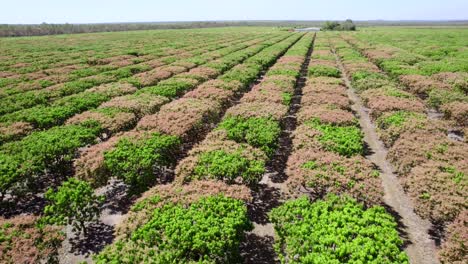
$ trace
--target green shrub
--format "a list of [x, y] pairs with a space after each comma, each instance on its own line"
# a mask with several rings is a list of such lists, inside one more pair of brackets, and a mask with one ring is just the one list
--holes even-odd
[[95, 262], [99, 264], [108, 263], [236, 263], [240, 261], [239, 250], [240, 243], [243, 238], [243, 232], [252, 229], [252, 225], [248, 219], [246, 205], [241, 201], [221, 196], [211, 196], [202, 198], [188, 206], [177, 204], [167, 204], [153, 211], [151, 220], [136, 230], [129, 238], [120, 240], [104, 249], [100, 254], [94, 257]]
[[401, 127], [407, 120], [409, 118], [418, 116], [419, 114], [413, 112], [403, 111], [398, 111], [388, 115], [380, 116], [376, 121], [377, 126], [382, 129], [386, 129], [393, 126], [394, 127]]
[[194, 170], [194, 174], [195, 178], [212, 178], [222, 180], [232, 184], [237, 177], [242, 177], [243, 181], [249, 184], [257, 183], [265, 172], [265, 162], [262, 160], [249, 159], [243, 156], [241, 149], [231, 153], [221, 150], [216, 150], [203, 153], [199, 156], [197, 164]]
[[267, 72], [267, 76], [282, 75], [291, 76], [295, 78], [298, 78], [300, 74], [300, 72], [295, 70], [287, 69], [272, 69]]
[[308, 74], [309, 76], [318, 77], [323, 76], [330, 77], [334, 77], [339, 78], [341, 75], [340, 71], [337, 68], [328, 66], [320, 65], [313, 65], [315, 66], [310, 66], [308, 70]]
[[218, 129], [227, 130], [228, 138], [242, 144], [245, 142], [264, 151], [268, 155], [273, 154], [277, 147], [277, 142], [281, 132], [280, 126], [278, 122], [267, 118], [250, 118], [246, 119], [241, 117], [227, 117], [219, 124]]
[[55, 191], [50, 187], [45, 194], [45, 198], [51, 203], [44, 208], [44, 214], [41, 219], [41, 223], [48, 224], [64, 225], [68, 224], [72, 225], [75, 231], [84, 232], [85, 236], [87, 234], [86, 223], [95, 221], [99, 218], [100, 212], [100, 206], [104, 200], [105, 196], [98, 196], [94, 194], [94, 189], [86, 182], [73, 178], [71, 178], [66, 181]]
[[169, 79], [160, 82], [154, 86], [146, 87], [138, 91], [136, 94], [149, 93], [157, 95], [164, 96], [170, 98], [174, 98], [191, 89], [197, 85], [192, 82], [186, 80], [180, 79]]
[[468, 96], [462, 92], [458, 90], [452, 90], [434, 89], [430, 91], [429, 96], [427, 100], [428, 100], [429, 105], [437, 109], [442, 105], [447, 103], [459, 101], [468, 103]]
[[362, 205], [350, 198], [331, 195], [324, 199], [312, 203], [305, 197], [287, 202], [281, 206], [273, 209], [269, 215], [271, 221], [274, 225], [275, 231], [277, 237], [274, 247], [279, 256], [282, 263], [404, 263], [409, 263], [407, 255], [400, 249], [403, 243], [398, 234], [396, 222], [391, 215], [387, 213], [383, 207], [377, 206], [365, 210]]
[[100, 126], [95, 122], [85, 122], [80, 125], [70, 125], [59, 127], [55, 127], [49, 130], [33, 132], [33, 133], [19, 141], [7, 143], [0, 147], [0, 169], [1, 175], [0, 179], [1, 193], [3, 194], [10, 188], [18, 183], [22, 186], [35, 176], [42, 175], [48, 171], [51, 171], [60, 174], [66, 173], [69, 167], [70, 163], [73, 159], [78, 148], [94, 142], [98, 133], [100, 132]]
[[164, 135], [157, 133], [153, 133], [150, 138], [138, 139], [122, 138], [112, 150], [105, 152], [104, 156], [104, 160], [106, 167], [110, 171], [113, 176], [123, 179], [126, 184], [130, 185], [132, 192], [140, 192], [148, 189], [155, 180], [154, 168], [159, 167], [172, 165], [175, 161], [175, 154], [181, 142], [179, 138], [175, 136]]
[[293, 96], [292, 93], [287, 92], [283, 92], [282, 94], [283, 104], [287, 105], [288, 107], [291, 103], [292, 99]]
[[359, 127], [353, 126], [338, 126], [330, 124], [321, 124], [319, 120], [312, 120], [306, 124], [322, 133], [318, 136], [318, 140], [326, 150], [335, 152], [341, 155], [349, 157], [356, 155], [363, 154], [364, 150], [363, 141], [363, 135]]

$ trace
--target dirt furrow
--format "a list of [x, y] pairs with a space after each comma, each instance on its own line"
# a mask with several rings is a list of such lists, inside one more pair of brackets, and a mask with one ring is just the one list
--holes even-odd
[[[421, 218], [416, 214], [411, 200], [405, 193], [397, 177], [393, 172], [390, 162], [386, 159], [387, 151], [382, 142], [378, 137], [376, 133], [375, 126], [373, 125], [369, 116], [369, 112], [355, 92], [349, 80], [344, 73], [343, 78], [345, 83], [348, 88], [348, 95], [353, 103], [352, 108], [356, 113], [359, 118], [360, 125], [364, 134], [364, 139], [368, 146], [371, 152], [366, 157], [380, 168], [382, 183], [384, 190], [384, 200], [393, 212], [395, 217], [401, 225], [401, 231], [403, 238], [407, 240], [405, 250], [410, 258], [410, 262], [416, 264], [429, 264], [438, 263], [436, 256], [436, 246], [434, 240], [430, 237], [429, 232], [431, 228], [431, 223]], [[333, 49], [338, 64], [341, 71], [345, 72], [344, 66]]]
[[273, 157], [267, 165], [267, 172], [263, 175], [262, 179], [259, 183], [258, 188], [253, 194], [253, 201], [248, 205], [249, 217], [254, 225], [254, 229], [250, 232], [246, 234], [246, 241], [241, 244], [241, 253], [245, 263], [279, 263], [273, 247], [274, 241], [274, 229], [273, 225], [268, 219], [268, 213], [271, 209], [280, 205], [284, 199], [282, 195], [286, 187], [284, 182], [287, 178], [285, 171], [287, 161], [292, 149], [292, 142], [291, 133], [295, 130], [297, 122], [296, 118], [296, 114], [300, 107], [302, 93], [302, 89], [305, 85], [307, 78], [307, 71], [313, 49], [313, 41], [301, 67], [300, 75], [297, 80], [293, 95], [288, 112], [282, 122], [282, 133], [279, 139], [279, 147]]

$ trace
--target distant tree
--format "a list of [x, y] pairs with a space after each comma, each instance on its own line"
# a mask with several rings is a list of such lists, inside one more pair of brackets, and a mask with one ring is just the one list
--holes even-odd
[[337, 30], [337, 28], [341, 25], [338, 22], [334, 21], [326, 21], [323, 27], [321, 28], [324, 30]]
[[356, 30], [356, 26], [351, 19], [347, 19], [344, 23], [342, 23], [340, 27], [341, 27], [341, 30], [346, 31], [354, 31]]
[[351, 19], [347, 19], [345, 22], [341, 23], [334, 21], [326, 21], [322, 27], [322, 30], [327, 31], [354, 31], [356, 30], [356, 26], [355, 25]]

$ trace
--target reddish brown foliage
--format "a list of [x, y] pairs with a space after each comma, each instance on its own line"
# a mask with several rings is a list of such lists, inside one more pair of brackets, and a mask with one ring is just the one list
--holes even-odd
[[297, 115], [299, 123], [303, 123], [310, 120], [315, 119], [319, 119], [322, 123], [326, 123], [340, 125], [349, 125], [356, 124], [357, 120], [351, 112], [339, 109], [333, 109], [328, 105], [308, 105], [301, 108]]
[[364, 55], [369, 58], [373, 60], [388, 59], [389, 59], [393, 58], [394, 54], [398, 53], [399, 50], [392, 47], [380, 46], [377, 48], [370, 48], [363, 50]]
[[[140, 65], [146, 65], [152, 68], [154, 68], [159, 67], [164, 65], [164, 63], [158, 59], [152, 59], [154, 60], [150, 60], [143, 63]], [[140, 58], [141, 58], [145, 56], [141, 56]], [[142, 58], [144, 59], [146, 58]]]
[[9, 140], [13, 139], [18, 138], [29, 133], [29, 132], [33, 130], [33, 126], [29, 123], [25, 122], [14, 122], [16, 123], [8, 124], [9, 125], [4, 124], [0, 124], [0, 142], [4, 139]]
[[136, 117], [134, 113], [124, 112], [119, 112], [112, 116], [106, 115], [102, 113], [91, 111], [87, 111], [80, 114], [78, 114], [67, 120], [66, 124], [79, 124], [86, 121], [92, 120], [97, 121], [106, 132], [112, 134], [129, 128], [137, 121]]
[[382, 204], [382, 195], [383, 195], [378, 171], [372, 170], [372, 163], [366, 159], [360, 156], [350, 158], [346, 158], [330, 152], [303, 149], [295, 152], [289, 157], [286, 172], [288, 176], [287, 185], [291, 196], [296, 197], [301, 195], [305, 192], [312, 196], [314, 199], [321, 198], [330, 193], [339, 194], [347, 194], [368, 205]]
[[293, 149], [297, 150], [302, 149], [314, 150], [319, 151], [317, 150], [322, 150], [322, 145], [317, 141], [316, 137], [321, 134], [320, 132], [314, 129], [310, 128], [310, 126], [305, 125], [301, 125], [296, 128], [292, 135], [293, 139], [292, 141], [293, 145]]
[[61, 228], [53, 226], [47, 226], [41, 229], [41, 228], [36, 227], [37, 216], [27, 215], [23, 216], [19, 216], [9, 219], [0, 218], [0, 233], [2, 237], [0, 241], [0, 263], [23, 264], [49, 262], [49, 261], [53, 262], [57, 255], [58, 249], [64, 239], [63, 235], [60, 231]]
[[451, 221], [465, 208], [468, 203], [468, 198], [466, 195], [468, 191], [468, 164], [465, 159], [461, 161], [448, 162], [430, 161], [415, 167], [409, 172], [408, 176], [403, 179], [403, 184], [407, 192], [415, 202], [415, 211], [424, 218], [428, 218], [435, 222], [441, 223]]
[[466, 153], [468, 153], [468, 147], [465, 143], [449, 140], [446, 133], [434, 131], [428, 131], [421, 129], [414, 131], [408, 131], [400, 135], [399, 139], [394, 144], [389, 150], [387, 157], [393, 164], [396, 171], [401, 175], [405, 175], [414, 167], [420, 164], [425, 163], [430, 160], [434, 161], [457, 162], [468, 162]]
[[118, 83], [113, 83], [105, 84], [95, 87], [86, 90], [85, 92], [95, 93], [99, 93], [104, 94], [110, 97], [114, 97], [133, 93], [137, 91], [137, 89], [132, 85], [128, 83], [122, 82], [116, 82]]
[[409, 91], [415, 94], [422, 95], [426, 95], [433, 89], [443, 89], [447, 90], [450, 89], [450, 86], [441, 82], [435, 80], [427, 76], [417, 75], [413, 74], [415, 75], [401, 75], [399, 78], [402, 83], [407, 87]]
[[215, 86], [201, 86], [197, 88], [196, 89], [189, 92], [184, 95], [184, 98], [194, 98], [199, 99], [212, 100], [221, 103], [223, 106], [227, 104], [234, 96], [234, 92], [230, 90], [223, 89], [214, 87]]
[[188, 70], [188, 68], [180, 66], [175, 66], [169, 65], [171, 66], [165, 66], [161, 67], [162, 70], [170, 72], [173, 74], [178, 74], [184, 72]]
[[301, 101], [302, 105], [324, 104], [331, 105], [337, 108], [348, 110], [350, 109], [350, 101], [348, 97], [344, 95], [339, 94], [327, 93], [329, 92], [324, 93], [320, 92], [321, 93], [308, 93], [303, 95]]
[[405, 111], [419, 112], [421, 113], [425, 111], [425, 106], [420, 100], [411, 98], [400, 98], [391, 96], [381, 95], [379, 96], [367, 97], [366, 102], [367, 100], [367, 105], [371, 110], [370, 114], [374, 119], [380, 116], [384, 112], [404, 110]]
[[452, 103], [445, 104], [441, 106], [441, 110], [443, 111], [446, 118], [448, 119], [452, 119], [456, 121], [458, 125], [463, 126], [468, 126], [468, 103], [464, 102], [450, 102]]
[[162, 68], [158, 68], [153, 70], [145, 72], [140, 73], [133, 76], [133, 77], [139, 81], [142, 86], [148, 86], [156, 84], [158, 81], [169, 78], [172, 74], [170, 71], [161, 69]]
[[380, 72], [380, 71], [376, 65], [372, 63], [368, 62], [346, 62], [345, 60], [344, 65], [344, 66], [348, 74], [348, 75], [352, 75], [354, 73], [359, 71], [376, 72]]
[[102, 104], [99, 108], [112, 107], [118, 108], [133, 112], [139, 117], [156, 112], [163, 105], [169, 101], [166, 97], [150, 94], [145, 94], [143, 95], [130, 95], [113, 98], [113, 99], [109, 101]]
[[221, 108], [220, 104], [211, 100], [188, 98], [183, 98], [163, 106], [157, 114], [146, 116], [140, 120], [137, 126], [137, 129], [144, 130], [155, 130], [166, 134], [175, 135], [182, 137], [187, 137], [205, 134], [202, 132], [209, 129], [219, 117], [220, 108]]
[[80, 179], [85, 180], [89, 182], [94, 186], [99, 186], [107, 183], [108, 178], [109, 174], [104, 165], [104, 153], [107, 151], [112, 149], [119, 141], [122, 137], [135, 138], [139, 138], [143, 136], [147, 135], [147, 133], [136, 131], [131, 131], [115, 135], [108, 140], [104, 142], [97, 144], [81, 150], [80, 157], [74, 161], [75, 172], [75, 176]]
[[442, 244], [441, 250], [438, 254], [442, 264], [464, 264], [468, 263], [468, 210], [462, 211], [453, 223], [448, 226], [447, 231], [445, 243]]

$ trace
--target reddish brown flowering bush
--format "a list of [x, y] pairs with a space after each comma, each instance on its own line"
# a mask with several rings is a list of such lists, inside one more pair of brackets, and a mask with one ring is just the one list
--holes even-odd
[[423, 113], [425, 111], [425, 107], [423, 103], [417, 99], [401, 98], [390, 96], [381, 95], [381, 96], [368, 97], [366, 100], [367, 101], [367, 105], [371, 110], [371, 117], [376, 118], [386, 112], [393, 111], [399, 111], [399, 110]]
[[417, 75], [413, 74], [415, 75], [403, 75], [399, 76], [400, 81], [407, 87], [409, 91], [415, 94], [422, 95], [426, 95], [433, 89], [442, 89], [449, 90], [451, 87], [448, 85], [433, 79], [427, 76]]
[[38, 217], [30, 215], [26, 215], [24, 216], [17, 216], [11, 219], [7, 219], [0, 217], [0, 263], [24, 264], [48, 262], [48, 263], [57, 261], [58, 250], [65, 237], [62, 233], [60, 227], [50, 226], [38, 227], [37, 224]]
[[141, 86], [148, 86], [156, 84], [158, 81], [169, 78], [172, 74], [173, 73], [168, 70], [163, 70], [162, 68], [159, 68], [149, 71], [137, 74], [132, 77], [133, 78], [137, 80]]
[[161, 109], [157, 114], [146, 116], [140, 120], [137, 126], [137, 129], [144, 130], [152, 130], [171, 135], [176, 135], [182, 137], [189, 137], [205, 134], [202, 132], [212, 127], [210, 126], [218, 119], [221, 106], [215, 101], [203, 99], [183, 98], [165, 105]]
[[87, 91], [85, 92], [96, 93], [100, 93], [110, 97], [113, 97], [120, 96], [133, 93], [137, 91], [135, 87], [128, 83], [122, 82], [117, 82], [119, 83], [115, 83], [105, 84], [85, 90]]
[[378, 171], [374, 170], [371, 162], [361, 156], [357, 156], [350, 158], [346, 158], [330, 152], [302, 149], [293, 153], [288, 160], [286, 172], [288, 176], [287, 184], [290, 196], [298, 197], [306, 193], [310, 195], [315, 199], [323, 198], [326, 195], [332, 193], [339, 195], [346, 194], [368, 205], [372, 205], [381, 204], [383, 193], [381, 189], [381, 184]]
[[464, 210], [464, 211], [460, 213], [453, 223], [449, 225], [447, 229], [445, 242], [442, 245], [441, 249], [439, 253], [439, 258], [442, 264], [463, 264], [468, 263], [468, 210]]
[[316, 93], [304, 94], [301, 99], [301, 104], [309, 106], [307, 105], [321, 104], [332, 105], [336, 108], [338, 108], [346, 110], [350, 110], [351, 105], [348, 97], [340, 94], [334, 94], [330, 93], [320, 92], [321, 93]]
[[14, 140], [15, 138], [19, 138], [27, 134], [33, 130], [33, 126], [29, 123], [25, 122], [14, 122], [16, 123], [8, 124], [0, 124], [0, 142]]
[[184, 98], [193, 98], [203, 100], [211, 100], [217, 102], [218, 102], [224, 106], [234, 97], [234, 91], [230, 90], [219, 88], [212, 86], [202, 86], [204, 87], [199, 87], [189, 92], [184, 95]]
[[75, 175], [78, 179], [84, 180], [91, 183], [94, 187], [106, 184], [109, 176], [109, 173], [105, 166], [104, 161], [104, 153], [114, 148], [121, 138], [125, 137], [138, 138], [146, 134], [146, 133], [134, 131], [130, 131], [124, 133], [118, 134], [112, 137], [108, 140], [104, 142], [91, 146], [82, 150], [79, 158], [74, 161]]
[[314, 119], [318, 119], [322, 123], [340, 125], [353, 125], [357, 124], [357, 120], [351, 112], [339, 109], [333, 109], [333, 107], [329, 105], [321, 104], [315, 104], [313, 105], [308, 105], [300, 109], [297, 115], [298, 122], [301, 123]]
[[441, 106], [441, 109], [447, 119], [451, 119], [455, 120], [458, 125], [463, 126], [468, 126], [468, 103], [464, 102], [450, 102], [452, 103], [445, 104]]
[[66, 124], [80, 124], [87, 121], [92, 120], [96, 121], [100, 124], [102, 129], [108, 133], [112, 134], [130, 128], [137, 120], [135, 114], [132, 113], [119, 111], [115, 113], [108, 114], [94, 110], [90, 110], [76, 115], [72, 117], [67, 120]]
[[450, 140], [445, 133], [432, 130], [429, 132], [423, 129], [413, 131], [408, 131], [400, 135], [399, 139], [395, 141], [394, 145], [389, 150], [387, 157], [394, 166], [395, 170], [401, 175], [407, 175], [413, 167], [430, 161], [453, 162], [468, 162], [467, 160], [468, 146], [463, 142], [459, 142]]
[[174, 66], [171, 65], [167, 66], [163, 66], [160, 68], [164, 71], [167, 71], [173, 74], [178, 74], [184, 72], [188, 70], [188, 68], [180, 66]]
[[415, 211], [424, 218], [426, 218], [438, 223], [442, 223], [451, 221], [465, 208], [468, 203], [468, 198], [466, 194], [468, 191], [468, 164], [465, 160], [450, 162], [429, 161], [413, 168], [403, 180], [404, 187], [407, 192], [415, 202]]
[[109, 101], [102, 104], [99, 108], [117, 108], [121, 109], [135, 113], [137, 117], [141, 117], [145, 115], [151, 114], [159, 110], [160, 107], [169, 101], [169, 99], [165, 97], [148, 93], [143, 95], [128, 95], [114, 98]]

